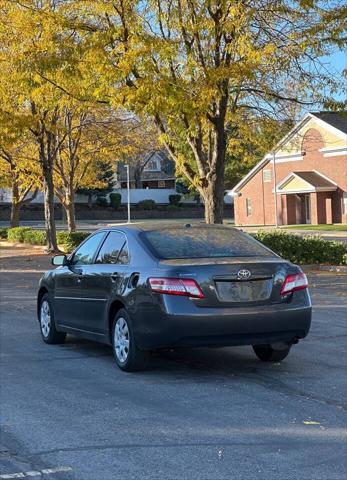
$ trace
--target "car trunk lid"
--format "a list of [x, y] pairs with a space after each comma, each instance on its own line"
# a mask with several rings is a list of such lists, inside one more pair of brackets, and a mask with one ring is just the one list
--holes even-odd
[[204, 295], [203, 299], [192, 300], [199, 306], [206, 307], [244, 306], [246, 304], [260, 305], [283, 302], [280, 292], [281, 286], [288, 271], [288, 263], [276, 256], [268, 257], [239, 257], [211, 259], [186, 259], [164, 260], [159, 263], [164, 267], [170, 267], [175, 270], [171, 273], [182, 278], [194, 278], [200, 286]]

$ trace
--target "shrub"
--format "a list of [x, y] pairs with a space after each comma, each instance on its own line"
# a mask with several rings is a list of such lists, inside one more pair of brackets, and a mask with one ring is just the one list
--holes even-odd
[[8, 232], [9, 228], [5, 227], [6, 228], [0, 228], [0, 239], [7, 239], [8, 237]]
[[179, 194], [171, 194], [173, 195], [169, 195], [169, 201], [171, 205], [178, 205], [180, 203], [181, 199], [181, 195]]
[[297, 235], [280, 232], [259, 232], [253, 236], [276, 253], [282, 257], [294, 263], [305, 264], [331, 264], [342, 265], [347, 264], [347, 245], [339, 242], [329, 241], [324, 240], [318, 237], [308, 236], [302, 237]]
[[14, 242], [18, 242], [23, 243], [24, 241], [24, 235], [26, 231], [33, 230], [29, 227], [15, 227], [13, 228], [9, 228], [8, 230], [7, 237], [9, 241]]
[[91, 234], [87, 232], [71, 232], [71, 233], [63, 231], [59, 231], [58, 233], [57, 231], [57, 243], [60, 245], [64, 245], [64, 248], [67, 253], [72, 252], [74, 249], [78, 247], [81, 242]]
[[108, 201], [106, 197], [104, 196], [98, 196], [96, 200], [96, 204], [99, 206], [103, 207], [107, 207], [108, 205]]
[[121, 201], [121, 194], [119, 193], [111, 193], [109, 197], [110, 199], [110, 203], [112, 207], [116, 210], [120, 207]]
[[180, 210], [179, 205], [171, 204], [170, 204], [166, 206], [166, 210], [171, 211], [175, 211]]
[[139, 202], [138, 203], [138, 207], [143, 209], [146, 210], [151, 210], [155, 208], [156, 207], [156, 203], [154, 200], [150, 199], [145, 199], [147, 200], [143, 200]]
[[26, 230], [23, 235], [23, 239], [24, 243], [28, 243], [34, 245], [45, 245], [46, 243], [46, 232], [41, 230]]

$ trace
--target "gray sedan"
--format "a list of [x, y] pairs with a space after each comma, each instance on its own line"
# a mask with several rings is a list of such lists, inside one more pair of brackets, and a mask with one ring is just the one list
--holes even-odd
[[261, 361], [281, 361], [287, 356], [292, 346], [308, 334], [311, 321], [311, 305], [306, 277], [299, 267], [281, 258], [248, 235], [238, 230], [221, 226], [187, 225], [134, 225], [106, 228], [92, 234], [68, 257], [60, 255], [53, 258], [53, 264], [59, 267], [46, 273], [40, 281], [37, 304], [40, 329], [44, 343], [55, 344], [64, 342], [67, 333], [112, 345], [116, 363], [123, 371], [136, 371], [145, 368], [150, 352], [156, 349], [182, 347], [252, 345], [255, 353]]

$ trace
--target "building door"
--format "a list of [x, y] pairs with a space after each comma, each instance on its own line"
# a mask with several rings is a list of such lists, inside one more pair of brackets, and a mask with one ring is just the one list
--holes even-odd
[[308, 195], [304, 195], [304, 202], [305, 218], [305, 222], [306, 224], [310, 224], [311, 222], [311, 207], [310, 198], [310, 194], [306, 194]]

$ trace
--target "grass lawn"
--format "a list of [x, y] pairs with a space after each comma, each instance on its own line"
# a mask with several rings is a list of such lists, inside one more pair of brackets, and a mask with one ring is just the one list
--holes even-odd
[[311, 225], [307, 224], [305, 225], [298, 225], [282, 226], [281, 229], [307, 230], [336, 231], [347, 231], [347, 224], [338, 224], [330, 225], [332, 224]]

